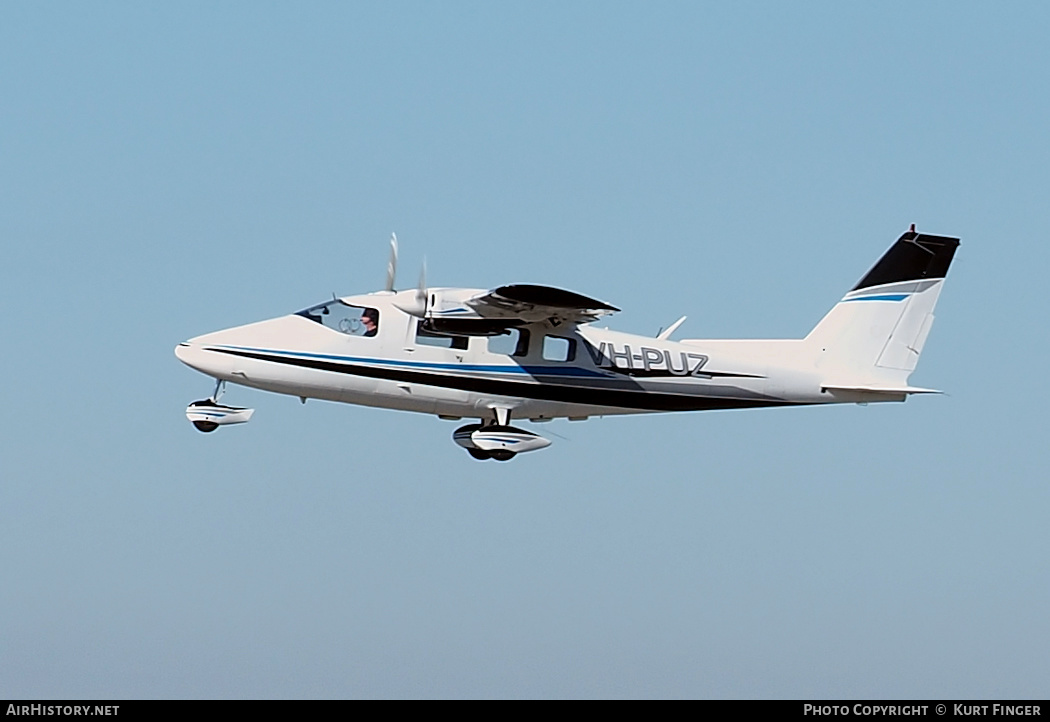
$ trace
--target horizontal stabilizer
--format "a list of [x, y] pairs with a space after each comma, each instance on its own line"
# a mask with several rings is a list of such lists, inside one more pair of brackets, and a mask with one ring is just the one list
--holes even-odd
[[905, 386], [853, 385], [823, 384], [821, 390], [861, 392], [870, 393], [892, 394], [896, 395], [903, 394], [941, 394], [945, 392], [937, 390], [919, 387]]

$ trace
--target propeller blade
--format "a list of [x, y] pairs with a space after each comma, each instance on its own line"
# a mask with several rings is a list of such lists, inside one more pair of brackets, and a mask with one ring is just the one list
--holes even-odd
[[395, 306], [409, 315], [419, 318], [425, 318], [428, 311], [428, 293], [426, 285], [426, 262], [424, 258], [419, 277], [419, 283], [415, 293], [411, 301], [406, 303], [395, 303]]
[[390, 241], [390, 254], [388, 262], [385, 291], [390, 292], [394, 292], [394, 287], [398, 257], [398, 248], [396, 234], [392, 233]]
[[424, 316], [426, 311], [427, 301], [426, 272], [426, 259], [424, 257], [420, 273], [416, 296], [417, 303], [421, 305], [424, 310]]

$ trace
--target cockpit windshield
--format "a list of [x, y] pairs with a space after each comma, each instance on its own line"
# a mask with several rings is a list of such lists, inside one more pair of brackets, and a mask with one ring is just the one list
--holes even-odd
[[379, 313], [377, 309], [368, 307], [355, 306], [336, 299], [300, 311], [296, 314], [336, 331], [349, 335], [368, 337], [374, 336], [378, 333]]

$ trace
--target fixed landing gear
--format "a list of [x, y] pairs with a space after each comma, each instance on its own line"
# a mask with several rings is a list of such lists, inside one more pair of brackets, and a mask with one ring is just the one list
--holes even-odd
[[198, 431], [205, 433], [210, 433], [216, 430], [219, 426], [243, 423], [249, 421], [254, 411], [253, 409], [222, 405], [219, 401], [225, 389], [225, 380], [218, 380], [212, 396], [206, 399], [193, 402], [186, 408], [186, 416]]
[[464, 448], [473, 459], [480, 460], [509, 461], [520, 453], [543, 448], [550, 445], [550, 441], [531, 432], [509, 425], [510, 409], [495, 409], [495, 422], [472, 424], [461, 427], [454, 432], [453, 437], [454, 442]]

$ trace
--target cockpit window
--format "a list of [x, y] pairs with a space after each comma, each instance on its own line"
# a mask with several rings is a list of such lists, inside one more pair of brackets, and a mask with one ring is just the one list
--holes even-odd
[[296, 314], [334, 330], [348, 335], [370, 337], [374, 336], [378, 333], [379, 319], [379, 313], [377, 308], [354, 306], [337, 299], [311, 307]]

